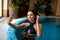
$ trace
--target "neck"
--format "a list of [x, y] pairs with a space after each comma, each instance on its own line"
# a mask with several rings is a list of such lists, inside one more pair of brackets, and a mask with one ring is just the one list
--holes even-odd
[[31, 20], [33, 21], [29, 21], [32, 23], [34, 23], [34, 20]]

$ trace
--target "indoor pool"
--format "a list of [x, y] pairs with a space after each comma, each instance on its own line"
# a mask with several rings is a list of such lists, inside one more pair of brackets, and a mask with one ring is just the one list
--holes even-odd
[[[42, 25], [42, 36], [40, 38], [36, 37], [37, 39], [35, 40], [60, 40], [60, 18], [54, 18], [44, 17], [40, 17], [40, 22]], [[6, 40], [21, 40], [21, 33], [23, 32], [24, 28], [18, 29], [14, 29], [10, 27], [8, 29], [7, 35], [8, 33], [8, 39]], [[20, 20], [14, 23], [14, 24], [18, 25], [22, 23], [26, 20], [26, 18], [21, 20]]]

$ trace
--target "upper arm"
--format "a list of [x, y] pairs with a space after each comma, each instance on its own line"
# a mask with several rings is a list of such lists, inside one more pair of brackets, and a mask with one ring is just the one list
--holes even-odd
[[23, 23], [15, 27], [18, 28], [24, 28], [28, 26], [30, 24], [28, 23]]
[[25, 26], [25, 24], [23, 23], [21, 24], [16, 26], [16, 28], [24, 28]]

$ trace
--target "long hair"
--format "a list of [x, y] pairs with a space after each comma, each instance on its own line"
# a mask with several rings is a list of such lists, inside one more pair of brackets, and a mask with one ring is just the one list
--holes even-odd
[[30, 10], [27, 12], [33, 12], [33, 13], [35, 17], [34, 21], [35, 21], [34, 23], [36, 23], [36, 16], [37, 15], [36, 11]]
[[36, 18], [37, 12], [33, 10], [29, 10], [28, 12], [32, 12], [34, 14], [35, 18], [36, 21]]

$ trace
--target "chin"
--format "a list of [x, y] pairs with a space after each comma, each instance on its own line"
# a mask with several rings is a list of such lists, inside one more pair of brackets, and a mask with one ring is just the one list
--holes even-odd
[[32, 21], [30, 18], [29, 21]]

